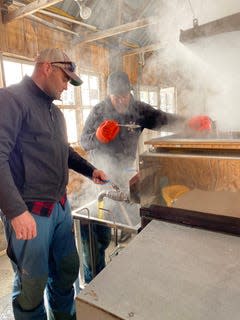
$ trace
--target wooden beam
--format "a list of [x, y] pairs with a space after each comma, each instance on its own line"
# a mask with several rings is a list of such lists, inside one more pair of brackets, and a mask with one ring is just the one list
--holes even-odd
[[189, 43], [194, 41], [195, 39], [200, 38], [207, 37], [227, 32], [238, 31], [240, 30], [240, 13], [237, 13], [220, 19], [209, 22], [205, 24], [201, 25], [196, 24], [193, 28], [185, 30], [180, 30], [180, 36], [179, 41], [185, 43], [189, 42]]
[[145, 19], [139, 20], [125, 24], [121, 25], [102, 31], [97, 32], [87, 36], [81, 40], [76, 43], [78, 43], [83, 44], [95, 41], [114, 36], [127, 32], [146, 27], [150, 25], [159, 23], [159, 18], [154, 16]]
[[135, 49], [128, 51], [127, 51], [122, 55], [127, 56], [138, 54], [147, 52], [154, 51], [161, 49], [163, 49], [163, 45], [160, 43], [157, 43], [153, 44], [143, 47]]
[[[80, 25], [81, 26], [92, 31], [97, 31], [97, 29], [96, 27], [85, 23], [78, 20], [73, 17], [72, 18], [64, 16], [63, 15], [54, 13], [46, 10], [41, 9], [37, 11], [40, 13], [60, 20], [61, 20], [68, 23]], [[27, 6], [17, 1], [13, 1], [13, 4], [19, 7], [19, 6], [21, 7], [25, 6], [23, 7]]]
[[87, 24], [75, 19], [62, 16], [58, 14], [52, 13], [48, 11], [44, 10], [39, 10], [39, 13], [61, 20], [65, 22], [70, 22], [68, 23], [76, 24], [84, 28], [88, 29], [92, 31], [97, 31], [97, 28], [95, 26]]
[[3, 23], [8, 23], [16, 19], [19, 19], [31, 14], [32, 14], [35, 12], [53, 5], [57, 3], [63, 1], [61, 0], [37, 0], [25, 6], [26, 7], [19, 8], [4, 15]]
[[79, 33], [73, 31], [69, 29], [67, 29], [63, 27], [59, 26], [56, 24], [43, 19], [35, 15], [30, 15], [29, 18], [42, 24], [53, 29], [66, 33], [79, 37], [80, 37]]
[[[41, 18], [41, 17], [34, 15], [30, 14], [28, 17], [28, 18], [46, 26], [52, 29], [53, 29], [66, 33], [79, 37], [80, 37], [79, 33], [76, 32], [70, 29], [65, 28], [60, 26], [55, 23], [51, 22]], [[14, 0], [13, 5], [22, 7], [25, 6], [25, 5]], [[39, 10], [37, 13], [41, 13], [42, 15], [42, 12], [47, 12], [43, 10]]]

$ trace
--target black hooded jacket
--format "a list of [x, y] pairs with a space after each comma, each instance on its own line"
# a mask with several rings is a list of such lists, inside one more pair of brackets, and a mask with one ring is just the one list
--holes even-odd
[[65, 121], [62, 113], [57, 106], [52, 103], [52, 99], [39, 88], [27, 75], [20, 83], [6, 88], [0, 89], [0, 207], [3, 212], [9, 219], [19, 215], [27, 210], [26, 201], [43, 201], [56, 202], [62, 197], [66, 190], [66, 186], [68, 182], [68, 167], [90, 178], [95, 167], [90, 164], [77, 153], [68, 145]]

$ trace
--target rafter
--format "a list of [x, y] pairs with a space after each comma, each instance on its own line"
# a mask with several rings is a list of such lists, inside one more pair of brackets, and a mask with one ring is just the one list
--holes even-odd
[[126, 51], [124, 54], [124, 56], [134, 55], [137, 54], [153, 51], [155, 51], [163, 48], [163, 45], [160, 43], [156, 43], [154, 44], [153, 44], [146, 46], [138, 48], [131, 50]]
[[29, 18], [42, 24], [50, 28], [66, 33], [79, 37], [81, 36], [76, 32], [73, 31], [60, 26], [55, 23], [51, 22], [50, 22], [39, 17], [35, 15], [30, 15]]
[[240, 14], [238, 11], [238, 13], [209, 22], [202, 25], [197, 25], [190, 29], [180, 31], [180, 39], [179, 37], [180, 42], [186, 43], [189, 42], [193, 42], [195, 39], [200, 38], [208, 37], [227, 32], [239, 31], [240, 29]]
[[[70, 23], [74, 25], [78, 25], [92, 31], [97, 31], [97, 28], [94, 26], [87, 24], [75, 19], [74, 17], [68, 16], [70, 17], [62, 16], [64, 15], [54, 13], [47, 10], [40, 9], [34, 14], [39, 13], [43, 15], [49, 16], [52, 18], [54, 18], [65, 22], [66, 23]], [[13, 3], [14, 6], [21, 7], [25, 7], [26, 5], [17, 1], [14, 0]], [[51, 27], [51, 23], [47, 21], [46, 20], [46, 25], [50, 27]], [[36, 15], [30, 15], [29, 18], [31, 18], [33, 21], [35, 16]], [[72, 31], [72, 34], [77, 35], [77, 31], [76, 33], [73, 29]], [[67, 29], [66, 28], [67, 31], [65, 32], [71, 33], [71, 31]], [[40, 23], [44, 24], [44, 20]], [[61, 29], [63, 30], [60, 30], [64, 32], [64, 28]]]
[[19, 19], [34, 13], [35, 12], [53, 5], [62, 1], [63, 0], [38, 0], [29, 4], [24, 7], [16, 9], [4, 15], [3, 23], [8, 23], [14, 20]]
[[96, 32], [92, 34], [87, 36], [80, 41], [77, 41], [77, 43], [81, 43], [82, 44], [91, 42], [95, 41], [114, 36], [127, 32], [146, 27], [150, 25], [159, 23], [159, 18], [155, 16], [144, 19], [138, 20], [118, 26], [102, 31]]
[[[70, 23], [74, 25], [78, 25], [92, 31], [98, 31], [96, 27], [92, 25], [87, 24], [76, 19], [72, 16], [67, 16], [61, 15], [61, 13], [58, 14], [47, 10], [45, 10], [41, 9], [36, 12], [45, 15], [52, 17], [50, 18], [55, 18], [59, 20], [63, 21], [67, 23]], [[15, 0], [13, 1], [13, 5], [14, 5], [18, 7], [25, 7], [26, 5], [22, 3]], [[60, 12], [60, 9], [59, 10]]]

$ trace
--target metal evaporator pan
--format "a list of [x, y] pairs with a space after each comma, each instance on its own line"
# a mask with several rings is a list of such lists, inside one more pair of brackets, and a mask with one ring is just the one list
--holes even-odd
[[158, 137], [145, 142], [145, 144], [151, 145], [155, 148], [172, 148], [176, 149], [180, 148], [189, 149], [191, 148], [196, 149], [215, 149], [236, 150], [240, 150], [240, 132], [236, 131], [232, 132], [224, 132], [202, 133], [198, 133], [194, 134], [194, 133], [189, 134], [183, 133], [170, 135], [163, 137]]

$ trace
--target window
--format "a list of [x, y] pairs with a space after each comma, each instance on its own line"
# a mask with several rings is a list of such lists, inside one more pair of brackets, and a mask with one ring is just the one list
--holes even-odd
[[20, 61], [19, 62], [9, 58], [3, 58], [3, 65], [5, 82], [6, 86], [20, 82], [24, 76], [25, 75], [31, 75], [33, 71], [34, 66], [33, 63]]
[[96, 104], [100, 102], [100, 79], [99, 75], [95, 74], [83, 73], [80, 76], [83, 81], [83, 83], [81, 86], [81, 92], [82, 110], [82, 114], [83, 124], [84, 124], [91, 110]]
[[177, 110], [176, 105], [176, 91], [174, 87], [170, 87], [168, 88], [161, 88], [160, 91], [160, 109], [166, 112], [172, 113], [176, 113]]
[[[139, 93], [139, 97], [140, 101], [150, 104], [153, 107], [157, 109], [159, 104], [158, 101], [159, 100], [158, 93], [159, 90], [158, 87], [146, 86], [141, 86], [140, 89]], [[149, 140], [157, 135], [157, 131], [150, 130], [146, 129], [145, 128], [139, 140], [138, 147], [138, 154], [140, 154], [146, 150], [148, 149], [148, 147], [144, 145], [144, 141]]]
[[78, 140], [77, 120], [76, 114], [76, 110], [72, 109], [62, 109], [66, 122], [67, 126], [68, 142], [71, 143], [76, 143]]
[[160, 108], [162, 111], [172, 113], [176, 113], [177, 111], [176, 96], [176, 90], [174, 87], [162, 88], [160, 90], [156, 87], [144, 86], [140, 88], [140, 100], [147, 103], [156, 108]]
[[54, 103], [60, 106], [63, 105], [75, 105], [75, 95], [74, 86], [70, 84], [68, 84], [68, 89], [62, 92], [61, 99], [62, 100], [55, 100]]
[[140, 100], [143, 102], [147, 103], [156, 108], [157, 108], [158, 104], [158, 88], [154, 87], [141, 87], [140, 90]]
[[[161, 109], [163, 111], [171, 113], [176, 113], [176, 91], [174, 87], [164, 88], [160, 89], [160, 92], [158, 87], [145, 86], [140, 88], [140, 100], [149, 104], [157, 109]], [[173, 133], [167, 130], [168, 129], [164, 127], [158, 131], [144, 129], [143, 133], [139, 141], [138, 148], [138, 152], [141, 153], [148, 150], [148, 146], [144, 145], [143, 141], [149, 140], [158, 136], [165, 136]]]
[[59, 106], [59, 107], [63, 113], [65, 118], [67, 128], [68, 142], [71, 143], [77, 143], [78, 141], [78, 135], [77, 116], [77, 112], [79, 112], [80, 111], [76, 109], [75, 103], [76, 105], [75, 98], [75, 88], [73, 85], [69, 84], [67, 90], [63, 91], [62, 95], [61, 96], [61, 100], [55, 100], [54, 103]]

